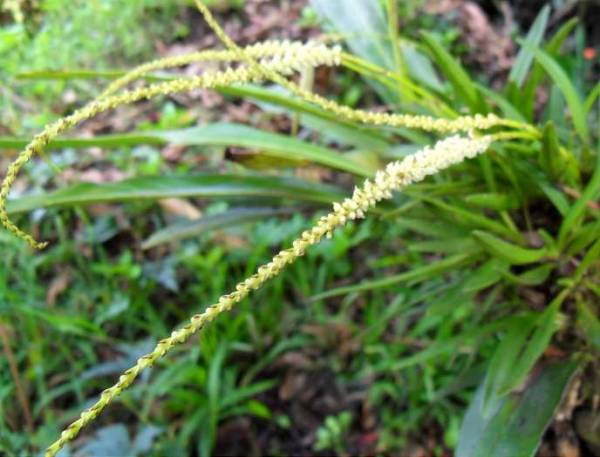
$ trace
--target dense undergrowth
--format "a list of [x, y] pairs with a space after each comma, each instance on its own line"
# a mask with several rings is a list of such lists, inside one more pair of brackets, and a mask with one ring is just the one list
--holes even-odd
[[[255, 453], [305, 453], [288, 438], [306, 432], [313, 450], [340, 453], [398, 452], [410, 444], [435, 441], [430, 453], [455, 448], [457, 455], [533, 454], [553, 417], [552, 434], [568, 427], [581, 449], [593, 451], [597, 393], [598, 315], [600, 154], [598, 148], [598, 87], [586, 77], [585, 63], [561, 51], [574, 33], [581, 40], [576, 21], [570, 21], [544, 38], [550, 11], [543, 9], [524, 40], [504, 89], [494, 91], [473, 79], [429, 31], [419, 35], [416, 42], [400, 36], [386, 14], [395, 2], [356, 2], [360, 14], [345, 16], [342, 2], [314, 1], [314, 11], [343, 33], [352, 53], [341, 55], [341, 65], [362, 75], [373, 91], [397, 113], [455, 120], [462, 113], [482, 116], [453, 124], [479, 131], [490, 128], [495, 141], [486, 155], [403, 190], [361, 224], [349, 224], [240, 305], [238, 312], [213, 321], [198, 337], [142, 377], [100, 421], [95, 439], [81, 439], [79, 453], [123, 453], [209, 453], [215, 448], [240, 454], [248, 450], [219, 439], [219, 425], [236, 424], [236, 417], [258, 417], [245, 428], [249, 445], [260, 441], [260, 427], [268, 427], [268, 442]], [[397, 118], [396, 125], [368, 126], [369, 119], [387, 125], [395, 118], [363, 115], [333, 107], [335, 114], [283, 91], [268, 87], [218, 88], [229, 97], [249, 97], [268, 113], [286, 113], [294, 119], [290, 136], [224, 123], [192, 128], [145, 129], [131, 134], [57, 140], [53, 145], [64, 150], [52, 158], [58, 165], [75, 163], [69, 147], [133, 145], [119, 166], [140, 176], [115, 184], [78, 185], [16, 198], [7, 207], [10, 216], [38, 208], [30, 220], [34, 232], [54, 240], [46, 252], [32, 254], [6, 233], [2, 293], [3, 347], [11, 346], [11, 330], [27, 334], [3, 375], [2, 409], [20, 407], [23, 416], [4, 414], [0, 445], [9, 454], [48, 445], [64, 423], [95, 399], [95, 394], [195, 310], [214, 302], [311, 224], [313, 211], [350, 193], [347, 178], [322, 172], [324, 168], [367, 178], [391, 160], [404, 159], [436, 138], [415, 128], [451, 125], [423, 118]], [[193, 175], [194, 161], [169, 171], [160, 156], [139, 144], [197, 146], [233, 145], [258, 152], [242, 166], [224, 162], [220, 153], [205, 152], [204, 169], [219, 173]], [[156, 210], [153, 199], [189, 197], [221, 200], [205, 207], [201, 218], [188, 221]], [[80, 204], [117, 201], [130, 201], [125, 212], [101, 210], [95, 219]], [[178, 83], [172, 74], [156, 73], [151, 87], [173, 88]], [[302, 393], [313, 391], [307, 377], [331, 379], [333, 384], [302, 399]], [[312, 89], [314, 72], [300, 69], [302, 90]], [[285, 168], [314, 170], [320, 180], [295, 176]], [[10, 148], [28, 144], [17, 138], [0, 138], [0, 145]], [[388, 30], [386, 37], [365, 33], [364, 17], [373, 31]], [[287, 85], [279, 74], [256, 77]], [[274, 71], [286, 58], [262, 62]], [[29, 168], [35, 173], [48, 174], [43, 162]], [[255, 166], [268, 169], [259, 174], [246, 171]], [[288, 221], [261, 220], [278, 214]], [[56, 211], [52, 207], [74, 207], [74, 212]], [[27, 367], [25, 380], [20, 379], [19, 366]], [[34, 389], [35, 409], [27, 403]], [[548, 95], [547, 103], [540, 103], [540, 92]], [[257, 221], [250, 230], [241, 224]]]

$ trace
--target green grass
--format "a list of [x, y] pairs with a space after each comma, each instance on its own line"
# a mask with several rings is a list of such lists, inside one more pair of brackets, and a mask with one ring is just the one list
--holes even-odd
[[[116, 452], [144, 455], [209, 455], [212, 449], [229, 450], [231, 433], [219, 439], [219, 426], [231, 426], [240, 418], [252, 418], [246, 430], [266, 430], [269, 438], [259, 454], [294, 454], [297, 437], [315, 433], [306, 448], [323, 453], [398, 453], [410, 443], [424, 444], [429, 436], [440, 436], [432, 453], [453, 449], [461, 456], [501, 455], [507, 442], [515, 455], [533, 455], [572, 376], [584, 372], [581, 408], [591, 408], [599, 346], [600, 248], [598, 211], [594, 204], [600, 195], [599, 108], [590, 82], [566, 45], [582, 46], [573, 37], [574, 22], [568, 22], [553, 35], [546, 32], [547, 11], [543, 9], [525, 41], [505, 88], [494, 91], [472, 75], [444, 46], [437, 31], [401, 37], [394, 47], [382, 31], [396, 34], [372, 2], [355, 2], [372, 29], [357, 36], [355, 18], [337, 15], [334, 0], [310, 2], [319, 14], [330, 17], [357, 56], [346, 60], [347, 67], [358, 71], [367, 82], [359, 82], [344, 69], [337, 76], [343, 101], [365, 93], [359, 104], [378, 96], [400, 112], [440, 115], [494, 112], [535, 126], [538, 133], [497, 143], [488, 154], [407, 189], [360, 224], [352, 224], [322, 243], [229, 315], [218, 320], [144, 376], [73, 445], [98, 455]], [[287, 245], [322, 212], [323, 205], [348, 193], [357, 176], [368, 175], [388, 160], [403, 156], [432, 141], [432, 136], [404, 130], [362, 128], [280, 92], [250, 87], [223, 90], [232, 102], [243, 96], [257, 102], [267, 117], [283, 113], [299, 119], [302, 139], [224, 124], [189, 129], [184, 110], [170, 107], [167, 120], [127, 135], [57, 140], [48, 159], [56, 166], [113, 167], [131, 176], [124, 184], [64, 185], [53, 178], [49, 164], [40, 160], [29, 167], [31, 188], [61, 187], [18, 198], [11, 209], [52, 247], [36, 254], [5, 232], [0, 233], [0, 323], [6, 334], [18, 368], [18, 379], [11, 373], [7, 357], [0, 358], [0, 450], [7, 455], [36, 452], [49, 444], [67, 424], [126, 368], [193, 313], [203, 309]], [[303, 375], [330, 382], [323, 395], [304, 400], [281, 397], [282, 385]], [[167, 196], [191, 197], [204, 216], [191, 223], [162, 209], [154, 200]], [[260, 160], [234, 164], [224, 158], [223, 145], [252, 147]], [[297, 403], [315, 405], [323, 419], [312, 431], [298, 421]], [[189, 150], [175, 166], [163, 160], [159, 148], [166, 144], [185, 144]], [[329, 185], [293, 176], [310, 162], [310, 170], [327, 171]], [[100, 161], [70, 148], [100, 145], [111, 151]], [[536, 113], [535, 95], [542, 87], [551, 95], [547, 108]], [[327, 407], [318, 402], [337, 389], [345, 395]], [[375, 436], [376, 448], [361, 448], [355, 437]], [[5, 151], [21, 145], [22, 138], [0, 138]], [[65, 72], [59, 76], [78, 83], [91, 74]], [[25, 405], [17, 396], [17, 379], [27, 395]], [[34, 430], [28, 430], [25, 409], [32, 415]], [[198, 175], [198, 153], [203, 153], [202, 175]], [[374, 419], [365, 425], [366, 410]]]

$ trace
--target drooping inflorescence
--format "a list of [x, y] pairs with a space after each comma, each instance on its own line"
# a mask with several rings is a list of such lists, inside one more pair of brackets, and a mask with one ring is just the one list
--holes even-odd
[[[360, 187], [355, 188], [352, 196], [333, 205], [333, 211], [319, 219], [311, 229], [305, 231], [293, 242], [291, 247], [278, 253], [270, 262], [260, 267], [256, 273], [238, 284], [234, 291], [221, 297], [218, 301], [190, 319], [189, 323], [158, 343], [152, 352], [140, 358], [134, 366], [121, 375], [115, 385], [103, 391], [98, 401], [62, 432], [60, 438], [47, 449], [46, 456], [53, 456], [87, 424], [94, 420], [103, 409], [125, 389], [131, 385], [142, 370], [152, 365], [174, 347], [185, 341], [221, 313], [228, 310], [304, 254], [309, 247], [316, 244], [349, 221], [364, 217], [366, 212], [381, 200], [391, 198], [393, 192], [446, 168], [485, 151], [495, 139], [510, 138], [511, 130], [520, 128], [515, 121], [503, 119], [493, 114], [466, 116], [453, 119], [442, 119], [429, 116], [374, 112], [353, 109], [306, 90], [286, 77], [320, 65], [334, 66], [341, 64], [341, 49], [313, 42], [305, 44], [293, 42], [265, 42], [243, 48], [239, 47], [225, 34], [204, 4], [196, 0], [199, 9], [210, 26], [228, 49], [218, 51], [212, 50], [158, 60], [140, 66], [115, 81], [97, 98], [72, 114], [48, 126], [38, 134], [10, 166], [0, 188], [0, 222], [15, 235], [25, 240], [34, 248], [41, 248], [45, 246], [20, 229], [9, 219], [6, 204], [10, 189], [20, 169], [34, 154], [41, 153], [53, 139], [79, 123], [107, 110], [153, 97], [201, 88], [211, 89], [243, 83], [255, 83], [269, 80], [281, 86], [296, 96], [344, 119], [359, 123], [396, 127], [403, 127], [446, 134], [468, 131], [469, 137], [451, 136], [400, 161], [391, 163]], [[229, 67], [221, 71], [208, 71], [196, 77], [174, 79], [131, 90], [123, 90], [127, 85], [150, 72], [207, 60], [230, 63]], [[510, 130], [481, 136], [481, 131], [503, 128]]]
[[253, 291], [260, 288], [270, 279], [276, 276], [287, 266], [303, 255], [309, 247], [319, 243], [324, 236], [329, 237], [335, 229], [345, 225], [348, 221], [363, 218], [366, 212], [380, 201], [392, 197], [392, 192], [419, 181], [465, 159], [472, 158], [488, 149], [493, 139], [491, 136], [472, 138], [453, 136], [439, 142], [432, 147], [427, 147], [403, 160], [388, 164], [386, 168], [378, 172], [372, 181], [366, 180], [362, 186], [355, 189], [351, 197], [333, 205], [333, 211], [319, 219], [311, 229], [305, 231], [292, 243], [292, 247], [281, 251], [268, 263], [258, 268], [257, 272], [238, 284], [233, 292], [222, 296], [216, 303], [210, 306], [202, 313], [192, 316], [189, 323], [158, 343], [153, 351], [138, 359], [135, 365], [123, 373], [116, 384], [102, 392], [100, 398], [93, 406], [81, 413], [80, 417], [63, 431], [59, 439], [46, 450], [46, 457], [52, 457], [68, 442], [75, 438], [83, 427], [93, 421], [104, 408], [125, 389], [132, 384], [141, 371], [150, 366], [176, 346], [185, 342], [195, 333], [222, 313], [229, 310]]
[[[10, 220], [6, 207], [7, 198], [19, 171], [31, 158], [34, 154], [40, 154], [54, 138], [83, 121], [91, 118], [102, 112], [145, 99], [201, 88], [208, 89], [227, 86], [237, 83], [259, 82], [264, 79], [262, 72], [247, 66], [241, 66], [235, 69], [229, 68], [223, 71], [209, 71], [200, 76], [189, 78], [183, 78], [156, 84], [110, 96], [99, 97], [74, 113], [49, 125], [29, 143], [9, 167], [0, 189], [0, 222], [8, 230], [34, 248], [41, 249], [48, 243], [38, 242], [29, 234], [20, 229]], [[282, 48], [274, 47], [270, 45], [262, 48], [262, 50], [279, 50], [269, 58], [267, 52], [261, 60], [261, 67], [283, 75], [289, 75], [296, 71], [300, 71], [309, 66], [329, 65], [328, 66], [338, 65], [340, 61], [340, 49], [312, 43], [307, 45], [299, 44]]]
[[[341, 57], [341, 48], [337, 46], [330, 48], [323, 44], [312, 41], [305, 43], [286, 40], [280, 41], [271, 40], [244, 47], [244, 53], [264, 63], [279, 59], [289, 63], [291, 67], [300, 70], [302, 66], [339, 65]], [[239, 55], [233, 50], [206, 50], [198, 52], [160, 59], [145, 63], [135, 68], [120, 78], [111, 83], [101, 94], [100, 98], [106, 97], [115, 93], [130, 83], [151, 72], [159, 70], [187, 65], [192, 63], [208, 61], [219, 62], [230, 62], [239, 61]]]

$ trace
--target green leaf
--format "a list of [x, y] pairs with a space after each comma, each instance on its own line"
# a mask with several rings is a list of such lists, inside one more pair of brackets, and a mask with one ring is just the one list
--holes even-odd
[[[264, 131], [241, 124], [218, 123], [200, 127], [168, 131], [160, 131], [115, 135], [109, 135], [83, 139], [57, 139], [50, 143], [50, 147], [88, 147], [92, 146], [107, 147], [119, 147], [143, 144], [172, 144], [188, 146], [210, 145], [225, 146], [235, 146], [249, 148], [266, 155], [283, 159], [296, 161], [301, 160], [310, 161], [325, 166], [352, 173], [359, 176], [369, 177], [376, 171], [375, 167], [366, 165], [350, 156], [342, 154], [326, 147], [317, 145], [284, 135]], [[22, 148], [28, 144], [29, 140], [6, 138], [0, 138], [0, 148]]]
[[503, 114], [506, 118], [512, 119], [523, 122], [527, 122], [526, 118], [521, 113], [510, 101], [500, 94], [489, 88], [484, 85], [476, 83], [476, 86], [480, 92], [498, 106]]
[[492, 414], [485, 417], [482, 413], [484, 390], [484, 384], [482, 383], [468, 409], [462, 425], [455, 457], [529, 457], [534, 455], [544, 433], [579, 366], [577, 361], [570, 360], [561, 363], [547, 364], [541, 368], [538, 374], [525, 387], [523, 392], [511, 394], [494, 405]]
[[534, 53], [536, 59], [560, 90], [564, 96], [571, 112], [573, 124], [577, 132], [583, 141], [589, 142], [589, 131], [583, 104], [576, 89], [568, 76], [561, 66], [547, 53], [539, 49], [530, 47], [525, 44], [524, 45]]
[[422, 241], [411, 241], [407, 248], [411, 252], [422, 252], [442, 254], [475, 253], [482, 251], [479, 244], [469, 237], [458, 237], [454, 238], [447, 238]]
[[342, 144], [349, 144], [364, 148], [372, 148], [378, 151], [387, 149], [389, 142], [385, 135], [373, 128], [347, 121], [316, 106], [299, 99], [285, 92], [279, 88], [266, 88], [250, 85], [219, 88], [220, 93], [242, 98], [256, 100], [261, 108], [269, 112], [301, 114], [302, 123], [322, 134], [327, 140], [331, 137]]
[[571, 207], [565, 216], [561, 224], [558, 237], [558, 244], [560, 249], [564, 248], [569, 236], [574, 234], [581, 225], [584, 219], [588, 203], [598, 198], [600, 191], [600, 152], [597, 157], [595, 171], [580, 197]]
[[581, 281], [586, 273], [587, 273], [588, 269], [594, 265], [600, 257], [600, 238], [598, 238], [592, 246], [588, 250], [584, 256], [581, 260], [571, 277], [573, 282], [577, 283]]
[[520, 88], [523, 84], [533, 62], [534, 55], [530, 48], [537, 48], [542, 40], [546, 29], [550, 13], [550, 6], [546, 5], [540, 12], [531, 27], [525, 40], [528, 46], [521, 48], [514, 63], [509, 76], [509, 81], [515, 83], [516, 87]]
[[252, 149], [268, 155], [285, 159], [300, 160], [305, 160], [365, 177], [372, 176], [377, 169], [371, 169], [347, 156], [325, 147], [305, 142], [289, 136], [264, 131], [241, 124], [217, 123], [201, 127], [196, 127], [170, 132], [162, 132], [158, 134], [172, 144], [181, 145], [213, 145], [242, 147]]
[[588, 223], [579, 228], [570, 243], [566, 252], [568, 256], [573, 256], [577, 255], [591, 244], [598, 239], [598, 233], [600, 233], [600, 220]]
[[439, 42], [434, 35], [424, 31], [421, 34], [425, 44], [434, 57], [434, 59], [440, 67], [443, 73], [448, 79], [452, 85], [455, 91], [466, 105], [470, 108], [472, 112], [480, 112], [484, 111], [482, 101], [475, 85], [463, 67]]
[[491, 286], [495, 284], [503, 278], [504, 273], [508, 271], [509, 265], [505, 262], [496, 258], [492, 258], [476, 269], [469, 273], [468, 277], [463, 285], [463, 292], [475, 292]]
[[495, 220], [470, 210], [460, 207], [456, 205], [448, 204], [440, 200], [427, 197], [422, 197], [423, 200], [451, 215], [457, 222], [470, 228], [474, 227], [485, 228], [485, 229], [510, 238], [517, 238], [516, 234], [505, 226]]
[[478, 194], [470, 194], [465, 197], [466, 202], [475, 206], [493, 209], [497, 211], [501, 211], [518, 208], [520, 204], [519, 200], [515, 195], [511, 194], [489, 193], [482, 193]]
[[[166, 144], [166, 140], [156, 133], [151, 132], [103, 135], [87, 138], [56, 138], [49, 143], [49, 148], [54, 148], [58, 149], [65, 148], [86, 148], [91, 147], [114, 148], [118, 148], [143, 144], [156, 145], [162, 145]], [[0, 137], [0, 150], [5, 149], [23, 149], [32, 140], [28, 138]]]
[[[519, 106], [523, 107], [523, 111], [527, 114], [527, 119], [533, 120], [533, 115], [537, 90], [544, 77], [544, 69], [536, 62], [525, 87], [521, 90], [514, 90], [514, 84], [510, 84], [511, 90], [511, 98], [519, 101]], [[573, 30], [578, 22], [578, 18], [573, 18], [568, 21], [558, 30], [545, 47], [547, 53], [554, 55], [558, 53], [563, 43]]]
[[386, 277], [382, 279], [363, 281], [354, 285], [336, 288], [313, 296], [309, 300], [316, 301], [331, 297], [353, 293], [357, 293], [386, 287], [405, 282], [409, 284], [413, 284], [424, 281], [448, 271], [451, 271], [463, 265], [475, 261], [476, 257], [469, 254], [460, 253], [428, 265], [413, 268], [409, 271], [396, 275]]
[[550, 342], [552, 336], [559, 327], [559, 311], [562, 303], [568, 294], [564, 292], [553, 300], [543, 313], [539, 315], [530, 315], [524, 316], [512, 327], [508, 330], [491, 359], [484, 386], [483, 414], [487, 416], [499, 399], [516, 389], [524, 382], [533, 367], [545, 350]]
[[584, 111], [587, 116], [591, 111], [596, 100], [600, 95], [600, 82], [598, 82], [590, 93], [586, 99], [584, 103]]
[[134, 201], [145, 199], [158, 199], [172, 197], [223, 198], [260, 198], [285, 199], [318, 203], [328, 203], [340, 199], [342, 195], [334, 187], [289, 178], [269, 177], [246, 175], [207, 175], [185, 176], [140, 177], [107, 184], [97, 184], [81, 183], [49, 193], [9, 200], [7, 207], [9, 213], [19, 213], [39, 208], [72, 206], [103, 202]]
[[510, 167], [506, 171], [513, 172], [513, 168], [518, 170], [521, 177], [520, 181], [524, 181], [530, 187], [529, 194], [531, 194], [531, 188], [534, 184], [540, 190], [555, 207], [562, 217], [568, 212], [570, 207], [568, 198], [565, 193], [560, 190], [550, 181], [545, 173], [537, 166], [525, 161], [515, 160], [511, 162]]
[[544, 283], [550, 275], [554, 269], [555, 265], [548, 263], [526, 271], [519, 275], [513, 275], [512, 273], [506, 272], [504, 274], [505, 277], [516, 284], [528, 286], [537, 286]]
[[554, 181], [558, 181], [564, 179], [570, 185], [574, 185], [580, 180], [579, 171], [579, 163], [573, 154], [565, 148], [561, 146], [558, 136], [557, 130], [553, 122], [549, 121], [545, 126], [542, 135], [542, 145], [538, 157], [541, 166]]
[[205, 216], [195, 220], [190, 220], [177, 223], [168, 226], [154, 233], [142, 243], [142, 249], [149, 249], [161, 244], [176, 242], [187, 238], [196, 237], [214, 230], [236, 226], [261, 220], [265, 218], [285, 214], [292, 212], [292, 208], [235, 208], [222, 213]]
[[[391, 71], [395, 71], [395, 61], [392, 47], [386, 36], [387, 24], [383, 7], [380, 3], [369, 0], [353, 0], [352, 8], [348, 8], [347, 2], [343, 0], [310, 0], [310, 4], [320, 17], [330, 22], [335, 30], [340, 33], [347, 43], [353, 54], [384, 68]], [[398, 102], [398, 94], [378, 83], [372, 84], [381, 96], [388, 102]]]
[[600, 350], [600, 320], [598, 317], [597, 309], [595, 313], [593, 309], [594, 306], [598, 307], [597, 303], [590, 303], [590, 304], [580, 301], [577, 305], [577, 326], [584, 334], [590, 343], [596, 350]]
[[482, 231], [474, 231], [472, 235], [481, 243], [483, 247], [487, 250], [494, 256], [505, 260], [511, 264], [519, 265], [533, 263], [540, 261], [548, 255], [548, 251], [544, 248], [540, 249], [527, 249], [507, 242], [489, 233]]

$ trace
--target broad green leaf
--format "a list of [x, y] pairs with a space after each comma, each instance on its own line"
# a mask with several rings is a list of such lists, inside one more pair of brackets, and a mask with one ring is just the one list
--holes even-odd
[[550, 275], [554, 269], [555, 265], [548, 263], [523, 272], [519, 275], [515, 275], [506, 271], [504, 274], [505, 277], [516, 284], [528, 286], [537, 286], [544, 283]]
[[425, 44], [435, 58], [435, 60], [440, 67], [443, 73], [451, 83], [457, 93], [465, 104], [470, 108], [472, 112], [479, 112], [483, 111], [482, 100], [475, 85], [463, 67], [439, 42], [434, 36], [428, 32], [422, 32], [421, 34]]
[[[292, 161], [310, 161], [325, 166], [366, 177], [373, 175], [378, 167], [369, 163], [324, 147], [281, 134], [267, 132], [244, 125], [238, 124], [220, 123], [186, 129], [161, 131], [152, 131], [135, 133], [99, 136], [90, 138], [77, 138], [55, 139], [50, 143], [49, 148], [61, 148], [72, 147], [77, 148], [94, 147], [115, 148], [145, 144], [159, 145], [170, 144], [189, 146], [207, 145], [234, 146], [249, 148], [264, 155]], [[23, 149], [31, 140], [9, 137], [0, 137], [0, 149]], [[373, 144], [378, 145], [383, 149], [388, 145], [382, 142], [376, 143], [373, 137]], [[369, 144], [369, 137], [364, 137], [363, 145]], [[355, 137], [360, 132], [357, 128]]]
[[[383, 7], [379, 1], [363, 0], [353, 0], [351, 9], [346, 0], [310, 0], [310, 4], [321, 18], [325, 19], [332, 24], [334, 29], [342, 35], [353, 54], [391, 71], [395, 71], [395, 63], [394, 54], [386, 33], [387, 29], [387, 23]], [[376, 82], [374, 86], [380, 95], [388, 102], [397, 102], [399, 97], [388, 88]]]
[[589, 142], [589, 130], [583, 104], [576, 89], [567, 74], [557, 62], [547, 53], [537, 48], [530, 47], [524, 43], [534, 54], [536, 59], [560, 90], [564, 96], [571, 112], [573, 124], [577, 132], [583, 141]]
[[540, 12], [531, 27], [525, 40], [529, 47], [522, 47], [519, 52], [509, 75], [509, 81], [515, 82], [516, 87], [520, 88], [523, 84], [533, 62], [534, 55], [530, 48], [537, 48], [542, 40], [546, 29], [550, 13], [550, 6], [546, 5]]
[[362, 292], [388, 287], [401, 283], [415, 284], [432, 278], [448, 271], [451, 271], [464, 265], [474, 262], [478, 257], [462, 253], [448, 257], [444, 259], [428, 265], [413, 268], [409, 271], [396, 275], [386, 277], [382, 279], [363, 281], [354, 285], [336, 288], [313, 296], [309, 300], [316, 301], [336, 296]]
[[508, 271], [509, 267], [508, 263], [498, 259], [492, 258], [474, 270], [470, 272], [466, 280], [463, 285], [463, 292], [475, 292], [491, 286], [495, 284], [503, 278], [504, 273]]
[[175, 242], [188, 238], [195, 237], [217, 229], [227, 228], [261, 220], [265, 218], [290, 213], [292, 208], [237, 208], [218, 214], [203, 216], [195, 220], [190, 220], [184, 221], [170, 225], [154, 233], [142, 243], [142, 249], [149, 249], [161, 244]]
[[403, 42], [401, 47], [403, 56], [407, 64], [409, 74], [416, 82], [420, 83], [429, 88], [438, 92], [442, 92], [444, 87], [443, 83], [440, 80], [430, 59], [418, 50], [415, 44], [411, 42]]
[[536, 327], [512, 368], [512, 372], [502, 383], [498, 383], [499, 388], [498, 395], [504, 395], [509, 393], [520, 386], [529, 374], [534, 365], [544, 352], [548, 346], [554, 333], [561, 327], [560, 308], [567, 295], [566, 293], [562, 293], [551, 302], [536, 322]]
[[536, 316], [527, 315], [520, 318], [504, 335], [491, 360], [486, 376], [484, 386], [484, 392], [482, 404], [482, 413], [484, 417], [489, 416], [492, 412], [493, 407], [502, 396], [500, 393], [500, 388], [512, 374], [513, 365], [526, 344], [529, 336], [535, 326]]
[[305, 160], [358, 175], [367, 177], [373, 175], [377, 169], [368, 169], [364, 163], [359, 163], [351, 158], [328, 148], [310, 143], [288, 136], [264, 131], [240, 124], [217, 123], [205, 126], [179, 130], [174, 132], [161, 132], [160, 135], [172, 144], [187, 145], [206, 145], [235, 146], [247, 148], [272, 156], [279, 157], [283, 159]]
[[511, 394], [499, 401], [487, 417], [482, 414], [483, 407], [484, 387], [482, 382], [464, 417], [455, 457], [531, 457], [535, 454], [541, 439], [579, 366], [578, 361], [565, 361], [560, 363], [545, 364], [525, 387], [523, 392]]
[[483, 403], [483, 415], [487, 416], [499, 399], [516, 389], [524, 382], [534, 365], [546, 349], [554, 332], [560, 327], [559, 314], [560, 306], [568, 294], [562, 293], [550, 303], [544, 312], [539, 315], [526, 315], [505, 333], [491, 360], [486, 376]]
[[482, 231], [474, 231], [473, 235], [477, 241], [494, 256], [505, 260], [511, 264], [519, 265], [533, 263], [537, 262], [543, 259], [549, 254], [547, 248], [535, 249], [527, 249], [507, 242], [489, 233]]
[[18, 213], [40, 208], [72, 206], [103, 202], [134, 201], [145, 199], [157, 199], [173, 197], [224, 198], [265, 198], [286, 199], [319, 203], [329, 203], [340, 198], [341, 194], [334, 187], [288, 178], [270, 177], [247, 175], [207, 175], [183, 176], [140, 177], [107, 184], [96, 184], [82, 183], [41, 195], [30, 196], [9, 200], [7, 207], [9, 213]]

